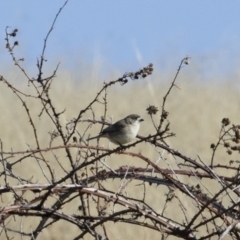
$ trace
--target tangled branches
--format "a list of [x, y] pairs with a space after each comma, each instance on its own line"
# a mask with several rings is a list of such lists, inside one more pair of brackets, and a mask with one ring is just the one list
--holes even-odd
[[[153, 125], [154, 131], [145, 136], [138, 135], [136, 141], [123, 146], [101, 147], [98, 142], [92, 145], [86, 140], [94, 124], [100, 125], [102, 130], [105, 125], [110, 125], [106, 118], [108, 111], [107, 105], [109, 100], [107, 93], [114, 84], [123, 87], [131, 81], [137, 84], [135, 80], [142, 81], [153, 73], [154, 68], [152, 63], [134, 72], [130, 72], [115, 80], [105, 83], [93, 99], [87, 103], [85, 108], [75, 112], [75, 116], [65, 124], [60, 117], [65, 114], [65, 110], [57, 111], [56, 102], [50, 91], [59, 66], [55, 68], [50, 76], [43, 78], [43, 68], [46, 58], [45, 54], [48, 38], [61, 11], [67, 3], [67, 1], [58, 12], [46, 37], [41, 55], [37, 62], [38, 73], [36, 78], [32, 78], [21, 65], [24, 58], [17, 58], [13, 51], [20, 45], [16, 39], [19, 30], [6, 28], [6, 45], [15, 66], [21, 70], [28, 84], [34, 89], [34, 93], [22, 91], [0, 74], [0, 81], [11, 90], [10, 94], [15, 95], [23, 107], [21, 112], [26, 115], [34, 138], [35, 146], [27, 149], [14, 149], [5, 145], [5, 139], [1, 139], [0, 146], [1, 165], [2, 167], [0, 175], [1, 181], [0, 193], [2, 197], [1, 218], [1, 236], [10, 239], [16, 235], [30, 239], [37, 239], [48, 229], [62, 228], [67, 223], [69, 239], [81, 239], [91, 236], [96, 239], [111, 239], [112, 233], [111, 223], [115, 223], [115, 229], [121, 228], [121, 223], [128, 224], [130, 230], [135, 226], [153, 231], [164, 239], [172, 235], [183, 239], [209, 239], [214, 236], [223, 239], [227, 234], [233, 239], [240, 239], [239, 232], [239, 167], [234, 166], [240, 162], [231, 160], [226, 164], [220, 164], [216, 153], [222, 149], [226, 149], [226, 158], [234, 152], [239, 154], [240, 150], [239, 144], [240, 136], [239, 125], [230, 123], [228, 118], [223, 118], [219, 136], [215, 143], [211, 144], [212, 153], [210, 165], [200, 157], [193, 159], [176, 150], [167, 143], [170, 138], [176, 135], [170, 128], [169, 110], [165, 107], [173, 88], [177, 87], [176, 82], [182, 67], [189, 64], [189, 57], [183, 58], [174, 78], [162, 100], [162, 105], [149, 105], [146, 110], [149, 116], [148, 123]], [[40, 134], [49, 134], [45, 129], [38, 130], [36, 118], [46, 116], [54, 127], [50, 133], [50, 141], [40, 141]], [[114, 159], [123, 159], [128, 157], [134, 161], [134, 166], [121, 166], [115, 168], [107, 164], [105, 159], [110, 156]], [[150, 158], [145, 151], [135, 153], [135, 147], [144, 145], [150, 151], [157, 152], [158, 158]], [[101, 120], [96, 117], [96, 113], [92, 108], [101, 103], [104, 107]], [[38, 104], [37, 115], [27, 102], [29, 98]], [[218, 169], [227, 169], [232, 173], [218, 174]], [[173, 159], [174, 165], [169, 164], [169, 159]], [[91, 113], [92, 118], [87, 118], [87, 113]], [[118, 184], [114, 184], [111, 180], [118, 180]], [[165, 168], [161, 163], [165, 163], [169, 167]], [[163, 155], [163, 151], [168, 152], [167, 156]], [[22, 172], [15, 169], [22, 169], [27, 170]], [[22, 223], [25, 218], [27, 224]], [[135, 234], [132, 229], [131, 235]]]

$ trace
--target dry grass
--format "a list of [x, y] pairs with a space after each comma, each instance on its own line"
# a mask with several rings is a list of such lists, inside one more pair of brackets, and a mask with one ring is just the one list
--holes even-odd
[[[166, 108], [170, 113], [169, 117], [171, 131], [178, 135], [167, 141], [171, 146], [186, 155], [196, 159], [198, 154], [206, 164], [210, 164], [211, 151], [210, 144], [217, 141], [222, 117], [229, 117], [234, 123], [239, 124], [240, 114], [238, 107], [240, 99], [239, 88], [236, 81], [231, 79], [225, 82], [219, 82], [214, 79], [207, 83], [201, 83], [192, 71], [188, 70], [191, 66], [182, 70], [176, 84], [182, 89], [174, 88], [168, 100]], [[168, 88], [175, 73], [157, 74], [153, 75], [151, 80], [142, 80], [131, 82], [124, 86], [114, 85], [108, 92], [108, 111], [107, 116], [112, 117], [113, 121], [117, 120], [131, 113], [136, 113], [142, 116], [145, 120], [142, 125], [139, 133], [144, 136], [154, 131], [149, 117], [146, 112], [146, 108], [150, 105], [156, 105], [160, 110], [163, 96]], [[4, 151], [15, 150], [25, 150], [29, 148], [36, 148], [32, 130], [22, 105], [8, 87], [1, 84], [0, 93], [0, 104], [2, 115], [0, 119], [0, 137], [3, 142]], [[97, 79], [87, 79], [79, 84], [71, 79], [71, 73], [67, 72], [60, 72], [52, 87], [51, 92], [55, 106], [59, 110], [67, 109], [61, 119], [64, 124], [76, 116], [79, 111], [86, 106], [88, 102], [92, 100], [102, 85], [102, 81]], [[159, 233], [131, 225], [108, 223], [108, 232], [110, 239], [131, 239], [135, 238], [142, 239], [160, 239]], [[39, 139], [42, 147], [48, 147], [50, 137], [48, 132], [53, 130], [54, 126], [44, 114], [39, 120], [39, 104], [34, 100], [28, 100], [30, 112], [35, 120]], [[43, 232], [39, 239], [72, 239], [78, 229], [67, 223], [61, 221]], [[16, 175], [32, 178], [39, 182], [44, 182], [42, 174], [33, 159], [22, 163], [13, 169]], [[157, 212], [161, 212], [165, 201], [164, 194], [168, 188], [161, 186], [149, 188], [146, 202], [154, 208]], [[137, 159], [122, 155], [107, 158], [106, 163], [114, 169], [124, 165], [139, 166], [146, 167], [146, 164]], [[143, 143], [130, 150], [134, 152], [140, 152], [154, 160], [159, 156], [152, 147]], [[126, 190], [130, 196], [141, 198], [143, 189], [138, 182], [133, 181]], [[23, 225], [25, 231], [32, 229], [39, 222], [35, 219], [25, 219]], [[31, 91], [26, 82], [19, 83], [19, 78], [11, 74], [11, 80], [25, 91]], [[120, 184], [119, 180], [104, 182], [104, 185], [113, 191], [117, 191]], [[69, 163], [65, 159], [63, 151], [59, 151], [57, 155], [66, 169], [70, 169]], [[97, 104], [94, 109], [97, 120], [103, 115], [103, 105]], [[219, 163], [229, 160], [229, 156], [223, 151], [217, 157]], [[176, 220], [183, 215], [172, 209], [166, 209], [170, 217], [174, 215]], [[76, 205], [72, 204], [70, 208], [63, 210], [66, 212], [75, 213], [79, 210], [77, 201]], [[176, 163], [172, 156], [164, 153], [170, 165], [176, 168]], [[100, 125], [95, 125], [90, 129], [89, 134], [94, 135], [100, 130]], [[63, 171], [56, 166], [56, 176], [59, 180], [63, 175]], [[190, 213], [192, 201], [182, 199]], [[53, 155], [50, 153], [45, 155], [50, 162], [54, 161]], [[185, 181], [194, 183], [196, 180], [189, 178], [182, 177]], [[7, 199], [3, 199], [4, 203], [13, 201], [10, 194]], [[107, 140], [100, 140], [101, 145], [108, 146]], [[116, 79], [120, 76], [113, 73], [110, 80]], [[85, 129], [80, 124], [77, 131], [81, 132]], [[163, 167], [168, 167], [163, 161], [158, 164]], [[91, 117], [90, 113], [86, 114], [85, 118]], [[237, 159], [238, 155], [233, 155], [232, 159]], [[58, 140], [53, 145], [59, 145]], [[211, 190], [211, 180], [208, 184]], [[10, 224], [16, 224], [18, 219]], [[15, 179], [11, 184], [16, 184]], [[85, 239], [92, 239], [90, 236]]]

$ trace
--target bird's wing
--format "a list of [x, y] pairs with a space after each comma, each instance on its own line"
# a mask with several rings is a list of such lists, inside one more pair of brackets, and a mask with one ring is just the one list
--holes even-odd
[[116, 132], [122, 129], [123, 127], [124, 129], [124, 124], [118, 121], [119, 122], [117, 122], [110, 126], [104, 129], [101, 133], [102, 134], [104, 134], [112, 132]]

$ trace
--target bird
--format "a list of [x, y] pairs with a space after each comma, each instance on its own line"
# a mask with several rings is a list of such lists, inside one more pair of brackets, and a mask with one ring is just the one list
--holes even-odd
[[112, 142], [117, 145], [122, 145], [131, 142], [136, 137], [140, 127], [140, 123], [145, 120], [138, 115], [136, 114], [132, 114], [125, 117], [125, 118], [118, 121], [112, 125], [106, 128], [96, 136], [87, 139], [88, 141], [93, 139], [106, 138], [110, 140]]

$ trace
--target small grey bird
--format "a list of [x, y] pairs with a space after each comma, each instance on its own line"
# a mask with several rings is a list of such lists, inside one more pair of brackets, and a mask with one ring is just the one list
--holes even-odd
[[90, 140], [98, 138], [107, 138], [112, 142], [118, 145], [122, 145], [131, 142], [136, 136], [139, 130], [141, 121], [144, 121], [139, 115], [135, 114], [131, 114], [123, 119], [118, 121], [112, 125], [106, 128], [97, 136], [88, 139], [86, 140]]

